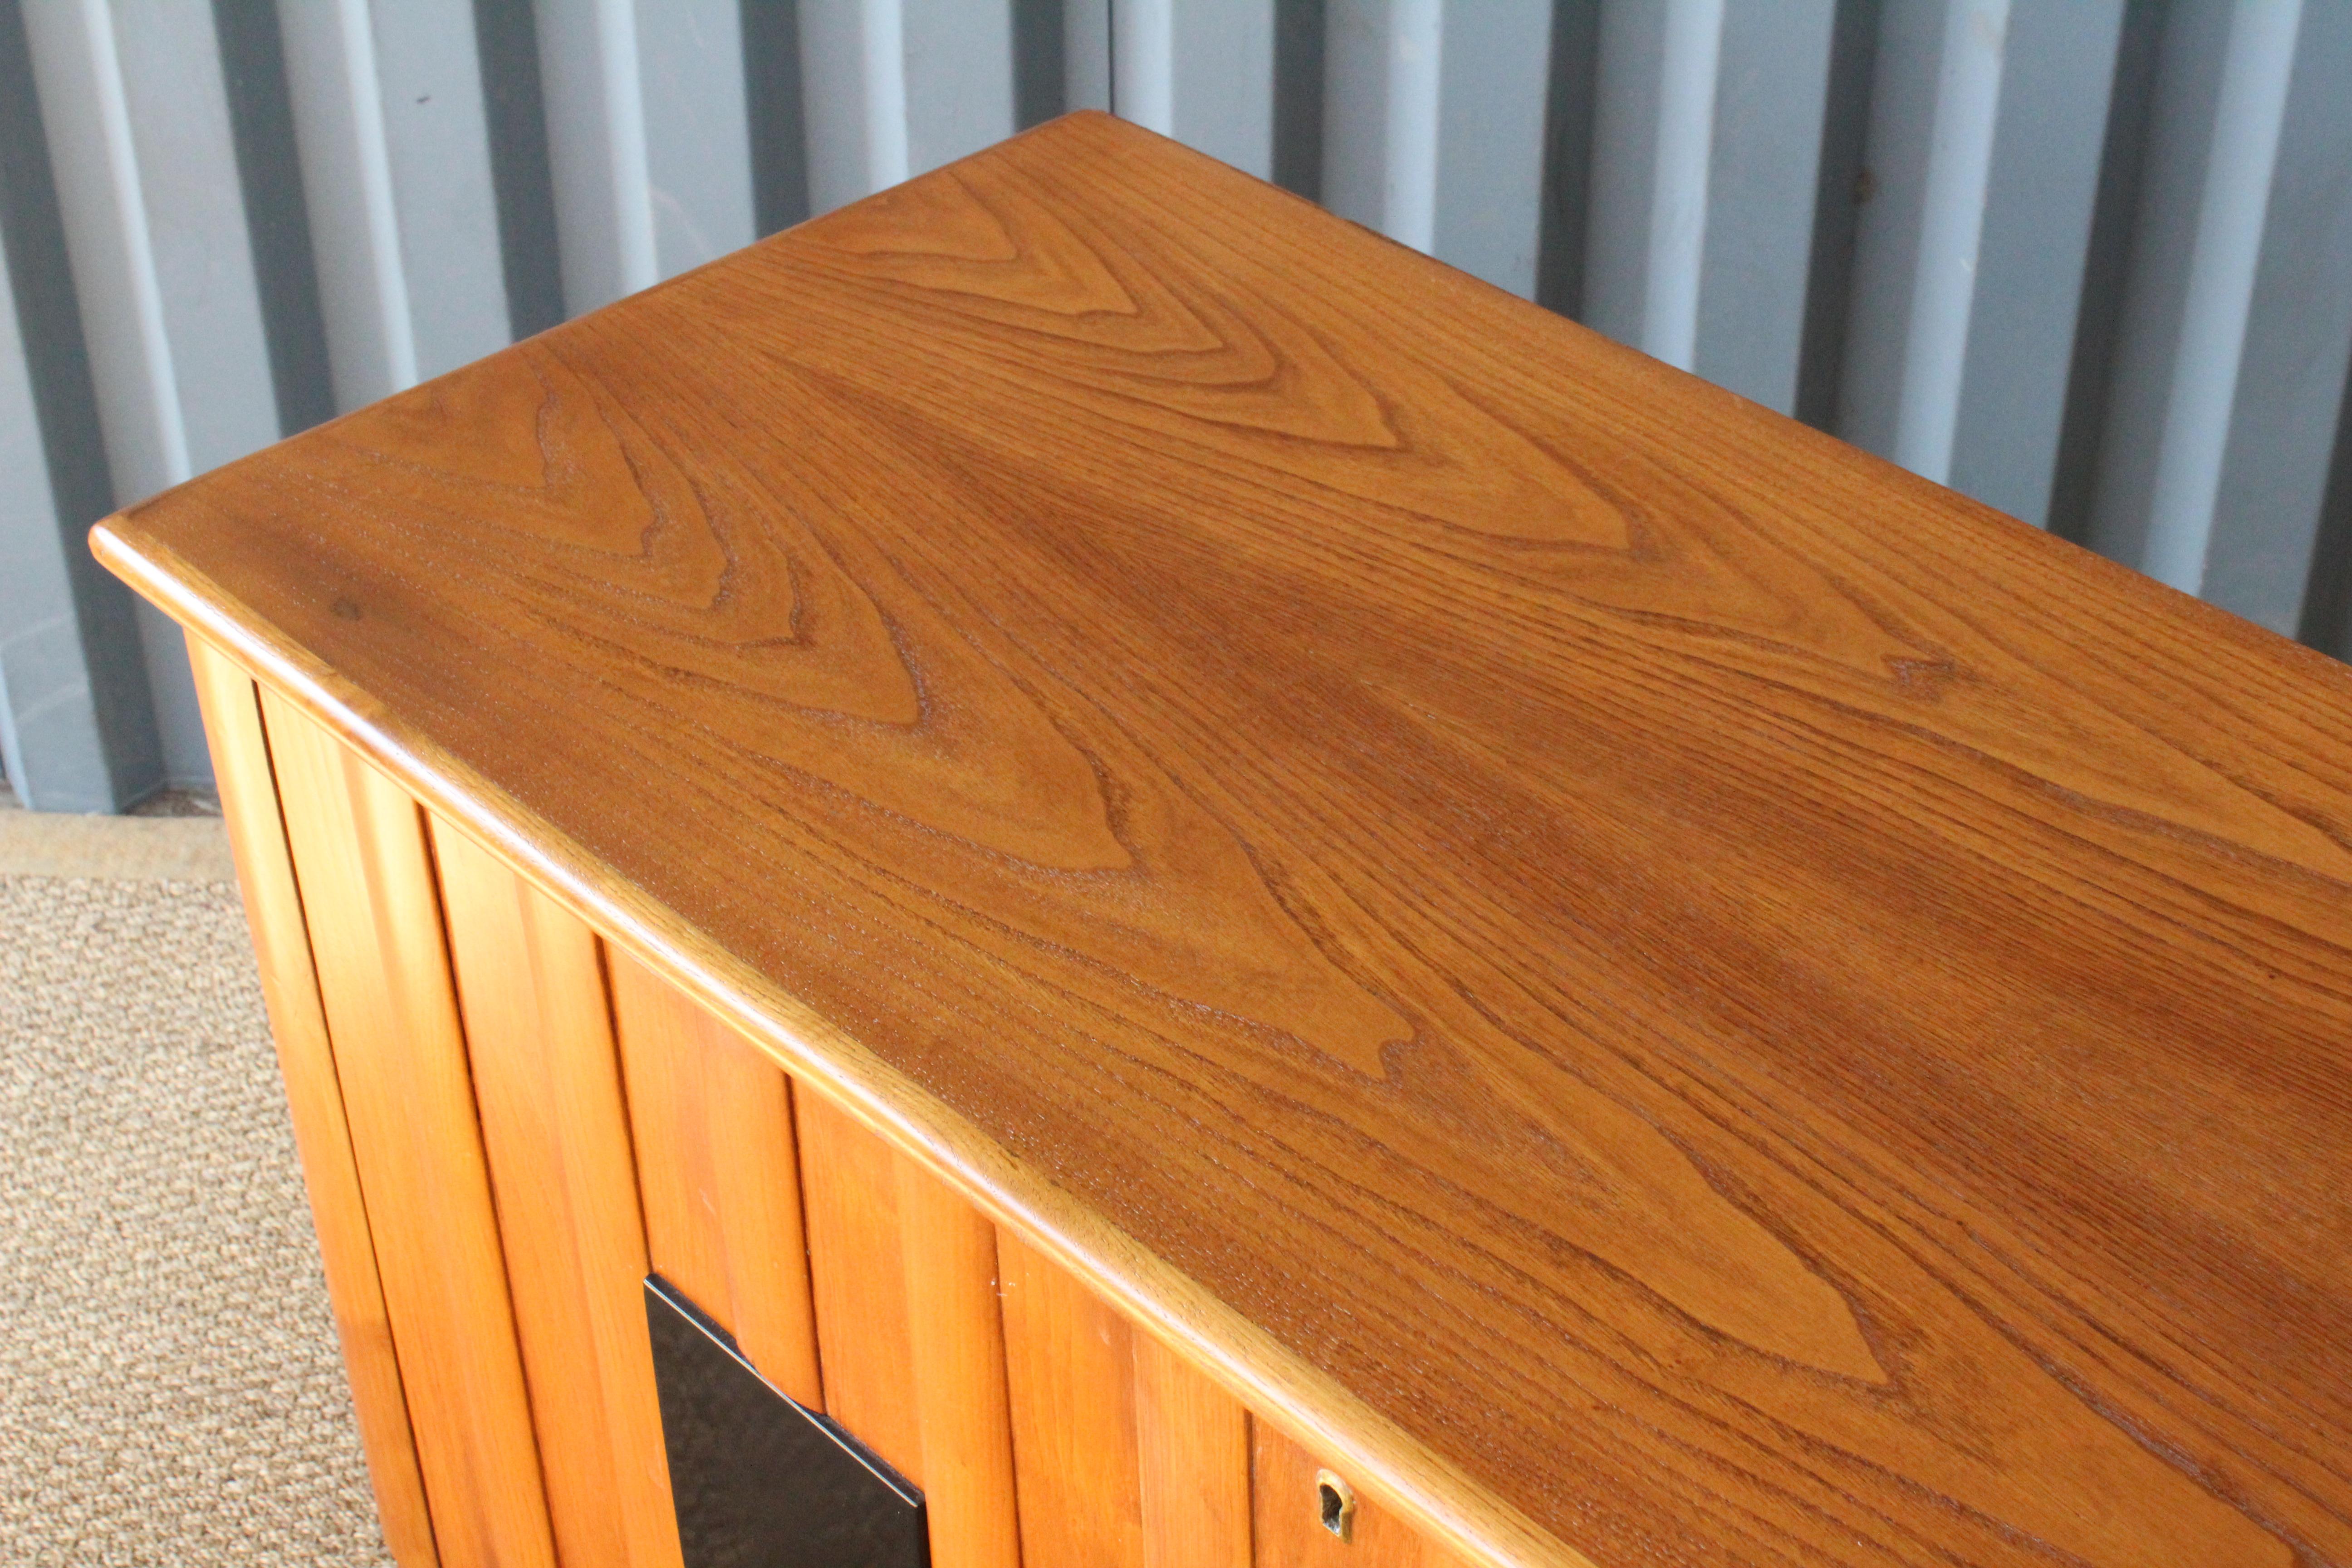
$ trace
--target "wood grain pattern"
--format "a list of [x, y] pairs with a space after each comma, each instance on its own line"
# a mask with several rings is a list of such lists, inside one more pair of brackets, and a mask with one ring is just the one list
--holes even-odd
[[438, 1568], [431, 1521], [330, 1039], [254, 681], [201, 639], [190, 638], [189, 649], [219, 797], [254, 941], [264, 1000], [288, 1096], [289, 1112], [385, 1544], [401, 1568]]
[[310, 938], [440, 1560], [446, 1568], [552, 1568], [555, 1558], [529, 1403], [422, 814], [410, 796], [299, 712], [267, 693], [262, 705]]
[[925, 1492], [933, 1563], [940, 1568], [1018, 1568], [1022, 1564], [992, 1226], [970, 1205], [817, 1096], [801, 1095], [795, 1101], [810, 1257], [827, 1413]]
[[1008, 1231], [999, 1230], [997, 1247], [1023, 1557], [1029, 1568], [1076, 1563], [1094, 1568], [1251, 1568], [1251, 1462], [1247, 1415], [1237, 1401]]
[[1350, 1536], [1344, 1542], [1322, 1525], [1318, 1478], [1329, 1469], [1322, 1458], [1265, 1422], [1254, 1426], [1251, 1453], [1252, 1497], [1257, 1568], [1457, 1568], [1458, 1562], [1374, 1501], [1357, 1499]]
[[733, 1335], [745, 1355], [772, 1384], [806, 1406], [824, 1409], [803, 1231], [790, 1083], [772, 1061], [622, 952], [607, 950], [607, 965], [625, 1081], [651, 1266]]
[[634, 1568], [677, 1568], [681, 1562], [643, 1293], [648, 1256], [601, 958], [594, 933], [458, 831], [431, 817], [431, 833], [467, 1043], [557, 1552], [562, 1563]]
[[1518, 1515], [1601, 1563], [2352, 1563], [2352, 672], [1440, 268], [1134, 129], [1080, 116], [931, 174], [182, 489], [102, 526], [99, 546], [131, 580], [311, 702], [439, 807], [535, 856], [540, 876], [812, 1079], [829, 1083], [1127, 1309], [1186, 1331], [1218, 1374], [1318, 1442], [1391, 1423], [1350, 1457], [1397, 1505], [1507, 1559]]

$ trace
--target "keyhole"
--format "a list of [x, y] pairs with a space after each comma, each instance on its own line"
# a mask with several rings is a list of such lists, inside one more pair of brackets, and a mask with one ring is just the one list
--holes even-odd
[[1356, 1502], [1352, 1489], [1345, 1480], [1328, 1469], [1318, 1473], [1317, 1487], [1320, 1522], [1323, 1528], [1344, 1542], [1351, 1542]]

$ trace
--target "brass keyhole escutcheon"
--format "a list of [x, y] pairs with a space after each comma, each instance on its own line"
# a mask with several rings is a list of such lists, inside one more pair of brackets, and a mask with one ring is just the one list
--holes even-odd
[[1317, 1489], [1319, 1521], [1323, 1528], [1345, 1543], [1351, 1542], [1353, 1523], [1357, 1504], [1352, 1489], [1348, 1482], [1335, 1473], [1327, 1469], [1317, 1472]]

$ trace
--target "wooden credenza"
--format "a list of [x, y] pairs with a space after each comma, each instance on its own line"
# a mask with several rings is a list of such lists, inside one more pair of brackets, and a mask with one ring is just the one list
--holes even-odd
[[1103, 116], [1071, 116], [233, 465], [100, 524], [99, 555], [186, 626], [385, 1532], [405, 1568], [679, 1562], [643, 1281], [658, 1274], [716, 1321], [761, 1375], [919, 1488], [938, 1568], [1393, 1568], [1401, 1563], [2352, 1565], [2352, 673]]

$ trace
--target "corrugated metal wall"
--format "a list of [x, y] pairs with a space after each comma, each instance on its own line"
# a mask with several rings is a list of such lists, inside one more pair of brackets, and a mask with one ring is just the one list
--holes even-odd
[[2351, 653], [2352, 487], [2344, 396], [2352, 351], [2352, 4], [2345, 0], [0, 0], [0, 223], [11, 311], [0, 310], [0, 732], [15, 787], [40, 806], [101, 811], [207, 771], [177, 638], [89, 567], [80, 532], [105, 510], [796, 221], [951, 159], [1071, 106], [1109, 107], [1618, 337], [2315, 646]]

